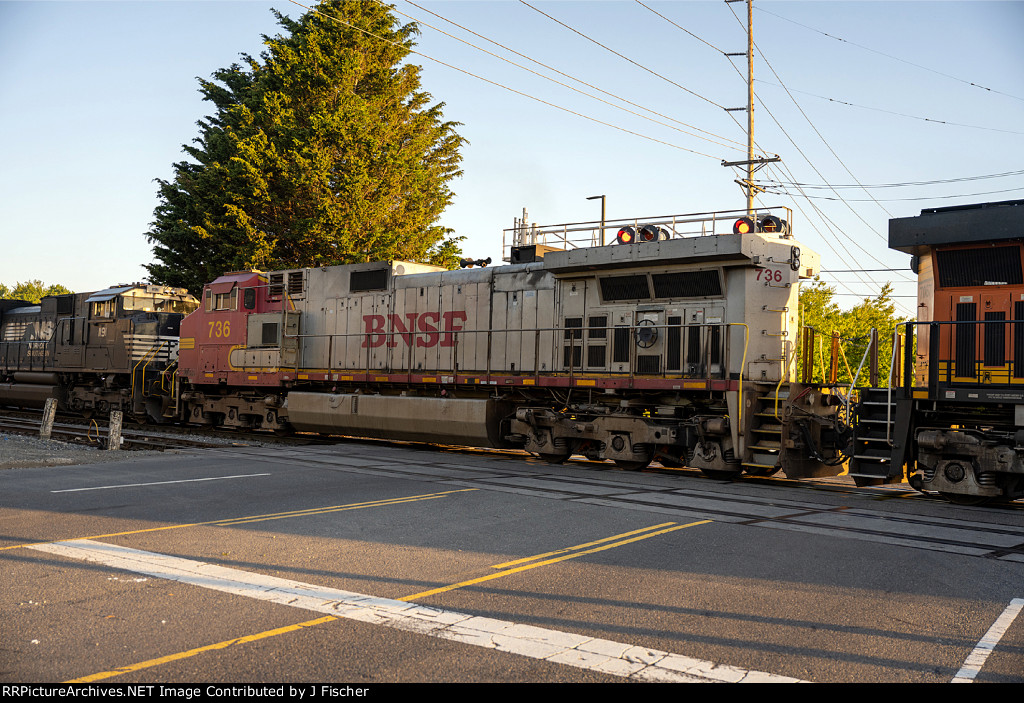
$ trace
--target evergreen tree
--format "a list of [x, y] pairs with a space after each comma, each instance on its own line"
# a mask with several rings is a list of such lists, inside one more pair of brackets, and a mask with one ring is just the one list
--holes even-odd
[[400, 25], [388, 7], [374, 1], [326, 0], [296, 21], [274, 12], [285, 34], [263, 39], [267, 48], [258, 59], [242, 54], [242, 63], [214, 72], [212, 81], [200, 80], [202, 95], [216, 107], [215, 114], [199, 121], [200, 136], [183, 149], [193, 160], [176, 163], [174, 181], [158, 180], [161, 201], [147, 237], [154, 246], [155, 262], [146, 266], [153, 282], [196, 289], [225, 271], [255, 268], [266, 270], [396, 259], [456, 266], [460, 252], [451, 231], [437, 225], [438, 218], [453, 196], [447, 182], [461, 174], [459, 148], [464, 141], [455, 131], [456, 123], [442, 121], [443, 103], [430, 106], [431, 97], [420, 89], [419, 66], [402, 63], [414, 45], [415, 25]]
[[[866, 298], [848, 310], [842, 310], [834, 300], [835, 289], [817, 278], [808, 286], [801, 287], [800, 296], [801, 325], [813, 327], [816, 333], [814, 357], [814, 381], [820, 382], [829, 375], [831, 335], [834, 331], [839, 333], [842, 351], [839, 358], [839, 384], [850, 384], [869, 342], [868, 335], [872, 327], [878, 331], [879, 345], [878, 357], [879, 384], [884, 386], [889, 376], [891, 362], [893, 333], [896, 326], [910, 319], [897, 316], [892, 298], [892, 286], [887, 282], [875, 298]], [[858, 386], [868, 386], [868, 363], [867, 360], [858, 380]]]

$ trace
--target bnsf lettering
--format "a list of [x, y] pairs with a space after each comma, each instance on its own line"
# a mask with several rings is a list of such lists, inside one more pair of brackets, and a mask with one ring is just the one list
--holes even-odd
[[442, 313], [434, 312], [383, 315], [363, 315], [365, 337], [361, 346], [374, 348], [382, 346], [397, 347], [400, 339], [407, 345], [428, 348], [435, 346], [448, 347], [455, 346], [454, 332], [462, 330], [467, 317], [465, 311], [453, 311]]

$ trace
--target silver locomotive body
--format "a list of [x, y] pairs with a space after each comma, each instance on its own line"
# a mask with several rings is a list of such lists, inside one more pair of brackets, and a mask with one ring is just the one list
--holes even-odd
[[[658, 457], [665, 464], [688, 464], [713, 472], [773, 473], [781, 464], [784, 450], [804, 445], [804, 432], [788, 443], [783, 408], [796, 367], [798, 280], [818, 273], [818, 255], [798, 245], [785, 231], [717, 234], [740, 214], [709, 213], [620, 223], [585, 223], [546, 229], [517, 227], [509, 254], [512, 265], [447, 271], [398, 261], [222, 277], [208, 286], [203, 299], [235, 302], [206, 304], [183, 324], [181, 375], [190, 382], [182, 412], [194, 421], [241, 426], [291, 426], [297, 430], [481, 446], [519, 446], [557, 462], [577, 453], [636, 469]], [[629, 244], [600, 245], [605, 228], [641, 229], [646, 223], [662, 236]], [[805, 392], [806, 412], [829, 415], [831, 410]], [[582, 232], [591, 246], [575, 246], [571, 237]]]

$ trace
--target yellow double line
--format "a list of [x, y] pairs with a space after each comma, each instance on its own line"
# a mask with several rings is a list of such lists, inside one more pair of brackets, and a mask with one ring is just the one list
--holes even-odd
[[680, 525], [673, 522], [663, 523], [586, 543], [491, 566], [501, 571], [477, 578], [399, 598], [400, 601], [410, 601], [472, 585], [489, 581], [524, 571], [556, 563], [628, 544], [689, 527], [710, 523], [710, 519]]
[[[500, 578], [516, 573], [610, 549], [689, 527], [707, 524], [712, 520], [703, 520], [684, 524], [667, 522], [573, 546], [491, 566], [500, 571], [474, 579], [396, 599], [402, 601], [408, 601]], [[220, 642], [71, 680], [65, 683], [86, 683], [102, 680], [195, 656], [210, 651], [214, 651], [287, 633], [337, 620], [333, 615]], [[390, 500], [321, 510], [328, 512], [332, 510], [390, 504]], [[395, 500], [399, 502], [443, 496], [443, 493]], [[295, 511], [301, 515], [310, 511]]]
[[[499, 571], [476, 578], [433, 589], [397, 599], [406, 602], [501, 578], [517, 573], [607, 550], [686, 528], [711, 523], [710, 519], [683, 524], [667, 522], [556, 550], [497, 564], [490, 567]], [[240, 518], [193, 523], [98, 535], [81, 539], [94, 539], [205, 525], [227, 526], [294, 517], [301, 517], [341, 511], [400, 504], [444, 497], [453, 494], [478, 489], [459, 489], [450, 491], [326, 507], [250, 516]], [[312, 620], [224, 641], [71, 680], [67, 683], [85, 683], [102, 680], [195, 656], [205, 652], [224, 649], [233, 645], [256, 641], [333, 621], [339, 618], [327, 616]], [[31, 546], [29, 543], [0, 548], [7, 549]]]

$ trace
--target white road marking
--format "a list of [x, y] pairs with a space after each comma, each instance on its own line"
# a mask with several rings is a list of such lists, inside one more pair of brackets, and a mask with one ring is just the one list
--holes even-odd
[[987, 659], [1014, 620], [1024, 607], [1024, 599], [1014, 598], [992, 625], [967, 658], [963, 666], [950, 683], [972, 683]]
[[133, 487], [160, 485], [193, 482], [197, 482], [240, 478], [266, 476], [272, 475], [269, 473], [260, 473], [256, 474], [238, 475], [179, 480], [144, 483], [125, 484], [83, 488], [55, 490], [50, 493], [76, 492]]
[[713, 663], [654, 649], [506, 621], [481, 617], [410, 603], [308, 584], [89, 540], [76, 540], [34, 545], [29, 548], [68, 557], [97, 562], [116, 568], [363, 622], [370, 623], [642, 681], [672, 682], [791, 683], [798, 679]]

